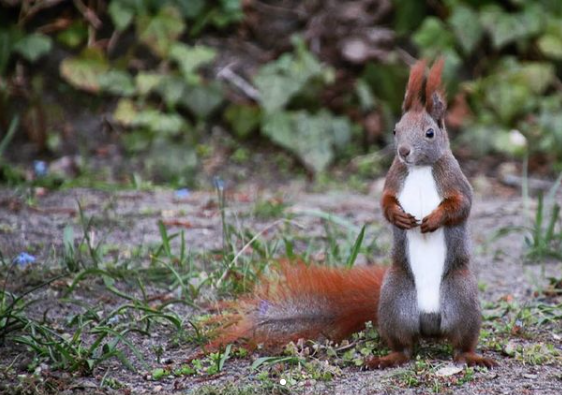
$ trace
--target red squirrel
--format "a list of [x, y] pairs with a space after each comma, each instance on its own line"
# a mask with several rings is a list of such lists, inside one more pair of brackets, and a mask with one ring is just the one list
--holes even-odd
[[450, 149], [445, 123], [446, 101], [441, 82], [443, 63], [441, 58], [433, 66], [425, 80], [426, 61], [418, 61], [411, 70], [402, 107], [403, 113], [393, 132], [397, 153], [386, 178], [381, 204], [384, 216], [393, 226], [392, 265], [388, 268], [375, 266], [346, 269], [300, 264], [294, 265], [282, 264], [278, 279], [264, 279], [251, 296], [236, 302], [237, 313], [224, 322], [217, 338], [209, 345], [212, 349], [241, 339], [250, 348], [262, 343], [265, 347], [280, 346], [299, 339], [328, 339], [338, 342], [365, 328], [365, 324], [370, 321], [377, 325], [379, 334], [392, 351], [388, 356], [367, 358], [366, 367], [383, 368], [400, 365], [410, 360], [419, 338], [441, 338], [449, 341], [454, 348], [454, 362], [491, 368], [497, 362], [475, 353], [481, 322], [476, 280], [470, 268], [469, 237], [467, 233], [467, 223], [472, 201], [472, 189]]

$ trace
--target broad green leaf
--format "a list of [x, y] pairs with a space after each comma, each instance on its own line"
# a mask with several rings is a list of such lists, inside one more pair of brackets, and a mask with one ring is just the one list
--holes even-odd
[[478, 15], [475, 11], [468, 7], [463, 5], [459, 5], [454, 8], [451, 16], [448, 21], [453, 28], [456, 37], [466, 54], [471, 54], [475, 47], [481, 39], [483, 34], [483, 30], [479, 20]]
[[248, 137], [259, 125], [261, 118], [261, 112], [258, 106], [240, 105], [230, 105], [225, 112], [225, 118], [232, 128], [237, 137], [242, 138]]
[[538, 103], [539, 98], [553, 81], [554, 77], [554, 69], [553, 65], [545, 62], [534, 62], [520, 63], [511, 58], [506, 58], [496, 67], [496, 72], [491, 74], [482, 81], [480, 88], [484, 95], [486, 104], [496, 112], [502, 122], [507, 126], [518, 115], [532, 111]]
[[365, 67], [362, 78], [369, 86], [373, 90], [374, 96], [389, 104], [395, 113], [399, 113], [403, 99], [404, 93], [402, 89], [397, 89], [397, 87], [405, 87], [408, 77], [408, 69], [404, 67], [399, 67], [395, 64], [380, 64], [371, 62]]
[[198, 17], [204, 11], [206, 0], [188, 0], [190, 1], [175, 0], [175, 4], [181, 12], [184, 17], [191, 19]]
[[128, 99], [120, 99], [117, 105], [113, 115], [114, 120], [119, 123], [125, 126], [132, 126], [138, 114], [138, 112], [132, 100]]
[[66, 58], [61, 62], [59, 67], [61, 76], [69, 83], [76, 88], [84, 90], [93, 93], [99, 92], [100, 88], [99, 78], [108, 71], [109, 67], [108, 63], [102, 52], [96, 49], [85, 49], [79, 56]]
[[175, 7], [166, 6], [161, 8], [158, 14], [149, 16], [141, 16], [137, 18], [137, 31], [139, 35], [139, 40], [149, 47], [153, 53], [163, 58], [167, 57], [172, 46], [185, 29], [185, 24], [179, 12]]
[[192, 180], [194, 176], [194, 171], [197, 165], [197, 158], [195, 150], [192, 144], [172, 142], [168, 139], [157, 139], [153, 144], [147, 156], [146, 162], [149, 168], [156, 177], [161, 179], [170, 180], [174, 179], [180, 182], [186, 182], [186, 180]]
[[181, 100], [181, 103], [191, 111], [197, 118], [202, 119], [206, 118], [221, 105], [224, 99], [224, 93], [221, 84], [216, 82], [212, 82], [205, 85], [196, 85], [187, 87]]
[[70, 48], [76, 48], [86, 40], [88, 35], [88, 29], [86, 24], [83, 20], [79, 20], [74, 22], [68, 27], [64, 30], [58, 33], [56, 37], [57, 41]]
[[125, 71], [117, 70], [111, 70], [106, 73], [99, 75], [99, 81], [100, 89], [103, 91], [122, 96], [130, 96], [134, 94], [136, 90], [134, 84], [133, 79], [130, 74]]
[[139, 95], [144, 96], [148, 94], [154, 90], [162, 81], [166, 76], [158, 73], [144, 72], [139, 72], [135, 77], [135, 86], [137, 91]]
[[133, 126], [140, 126], [145, 127], [155, 132], [171, 136], [177, 135], [187, 130], [187, 125], [184, 119], [180, 115], [173, 113], [164, 113], [160, 111], [152, 109], [142, 109], [136, 117], [133, 123]]
[[170, 52], [170, 56], [178, 65], [183, 75], [189, 83], [196, 83], [200, 81], [200, 79], [195, 73], [198, 68], [213, 61], [216, 57], [217, 51], [213, 48], [201, 45], [191, 46], [181, 43], [176, 43], [172, 45]]
[[128, 1], [118, 0], [114, 0], [109, 3], [108, 12], [117, 30], [122, 31], [126, 29], [131, 23], [135, 14], [134, 2]]
[[184, 79], [179, 76], [175, 75], [166, 76], [161, 79], [160, 83], [156, 86], [155, 90], [165, 102], [167, 107], [172, 108], [176, 106], [184, 97], [187, 89], [187, 85]]
[[411, 34], [411, 32], [417, 29], [427, 14], [427, 6], [425, 1], [399, 0], [393, 0], [394, 16], [393, 26], [398, 34]]
[[262, 128], [263, 133], [276, 143], [297, 155], [302, 162], [310, 169], [316, 173], [323, 172], [334, 158], [336, 148], [349, 142], [352, 127], [350, 121], [346, 118], [334, 116], [322, 109], [318, 114], [312, 115], [304, 111], [292, 112], [280, 112], [269, 115], [265, 118]]
[[539, 48], [543, 54], [550, 58], [559, 60], [562, 59], [562, 37], [558, 36], [559, 35], [546, 34], [539, 39], [537, 43]]
[[295, 44], [295, 54], [288, 53], [283, 55], [277, 60], [267, 64], [260, 69], [254, 80], [254, 82], [260, 93], [260, 100], [266, 112], [271, 114], [285, 107], [297, 94], [306, 93], [305, 90], [309, 90], [318, 85], [328, 84], [332, 82], [334, 78], [334, 73], [332, 69], [324, 66], [307, 50], [304, 44], [301, 40], [297, 40]]
[[440, 54], [443, 50], [453, 48], [455, 40], [452, 34], [442, 21], [436, 17], [428, 16], [424, 21], [420, 28], [414, 33], [413, 38], [414, 43], [422, 49], [430, 57], [434, 57]]
[[49, 52], [52, 47], [52, 41], [50, 37], [39, 33], [33, 33], [24, 36], [23, 38], [17, 41], [14, 47], [14, 51], [18, 53], [27, 60], [31, 62], [34, 62], [42, 56]]
[[129, 127], [146, 129], [156, 133], [172, 136], [177, 135], [188, 130], [190, 125], [179, 115], [175, 113], [165, 113], [149, 107], [143, 108], [138, 108], [130, 99], [120, 99], [113, 115], [115, 120], [124, 126]]
[[491, 5], [483, 8], [480, 14], [480, 19], [482, 24], [491, 36], [494, 47], [499, 49], [510, 43], [519, 43], [523, 40], [529, 39], [540, 32], [543, 27], [543, 23], [545, 16], [542, 12], [539, 7], [532, 6], [526, 7], [524, 11], [517, 13], [508, 13], [500, 7], [495, 5]]

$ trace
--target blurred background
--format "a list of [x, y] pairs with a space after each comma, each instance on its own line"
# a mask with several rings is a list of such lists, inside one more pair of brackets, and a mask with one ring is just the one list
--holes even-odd
[[324, 0], [0, 0], [0, 183], [9, 186], [27, 183], [48, 187], [93, 186], [149, 187], [155, 185], [192, 188], [208, 186], [216, 175], [234, 185], [248, 181], [271, 187], [296, 179], [320, 185], [343, 185], [367, 190], [370, 181], [383, 175], [393, 155], [390, 145], [393, 126], [398, 119], [409, 67], [417, 58], [446, 58], [445, 76], [449, 103], [447, 123], [455, 153], [470, 176], [484, 175], [517, 184], [516, 175], [527, 169], [536, 179], [552, 179], [562, 168], [562, 3], [558, 0], [443, 0], [362, 0], [350, 1]]

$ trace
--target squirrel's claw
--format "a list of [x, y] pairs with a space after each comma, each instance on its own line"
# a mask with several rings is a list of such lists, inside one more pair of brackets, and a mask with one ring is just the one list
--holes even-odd
[[419, 225], [417, 219], [413, 216], [399, 209], [395, 211], [391, 217], [391, 223], [392, 223], [399, 228], [405, 230], [411, 229]]
[[398, 366], [403, 364], [409, 361], [410, 357], [404, 353], [400, 352], [393, 352], [389, 354], [381, 357], [373, 356], [368, 357], [365, 361], [365, 366], [369, 369], [383, 369]]
[[436, 210], [424, 218], [423, 219], [420, 228], [422, 233], [426, 233], [433, 232], [443, 225], [443, 221], [442, 217], [441, 212]]
[[470, 367], [475, 366], [485, 367], [491, 369], [499, 365], [494, 359], [490, 358], [484, 357], [473, 352], [466, 352], [455, 356], [454, 362], [458, 364], [465, 364]]

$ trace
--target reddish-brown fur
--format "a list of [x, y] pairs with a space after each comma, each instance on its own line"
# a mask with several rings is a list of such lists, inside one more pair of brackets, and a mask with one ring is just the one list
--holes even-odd
[[426, 64], [426, 60], [420, 60], [414, 64], [411, 69], [406, 91], [405, 99], [403, 105], [403, 111], [406, 112], [412, 110], [417, 110], [421, 109], [421, 99], [422, 87], [424, 80], [424, 76]]
[[432, 232], [444, 225], [449, 226], [457, 225], [466, 219], [466, 216], [461, 215], [466, 211], [465, 207], [470, 204], [462, 194], [458, 193], [454, 193], [444, 199], [440, 204], [437, 209], [433, 211], [430, 215], [423, 219], [421, 226], [421, 233]]
[[442, 75], [442, 71], [444, 66], [444, 59], [440, 58], [435, 62], [431, 68], [426, 82], [425, 93], [426, 106], [426, 110], [430, 115], [432, 112], [434, 103], [432, 97], [434, 93], [438, 93], [440, 96], [443, 102], [445, 102], [445, 92], [441, 84]]
[[[379, 292], [386, 269], [378, 266], [356, 267], [349, 269], [336, 268], [313, 265], [308, 266], [302, 263], [294, 265], [283, 264], [278, 272], [278, 279], [264, 278], [251, 297], [239, 300], [236, 304], [237, 313], [225, 318], [218, 335], [209, 346], [211, 350], [235, 341], [239, 341], [249, 348], [253, 348], [258, 344], [262, 344], [266, 348], [274, 348], [299, 339], [316, 339], [325, 338], [338, 342], [363, 329], [366, 323], [370, 321], [376, 324]], [[327, 323], [325, 319], [307, 321], [307, 325], [296, 324], [290, 331], [262, 330], [259, 316], [256, 312], [264, 301], [272, 305], [278, 304], [282, 306], [314, 301], [318, 301], [329, 318]], [[313, 302], [310, 308], [311, 312], [315, 307]]]

